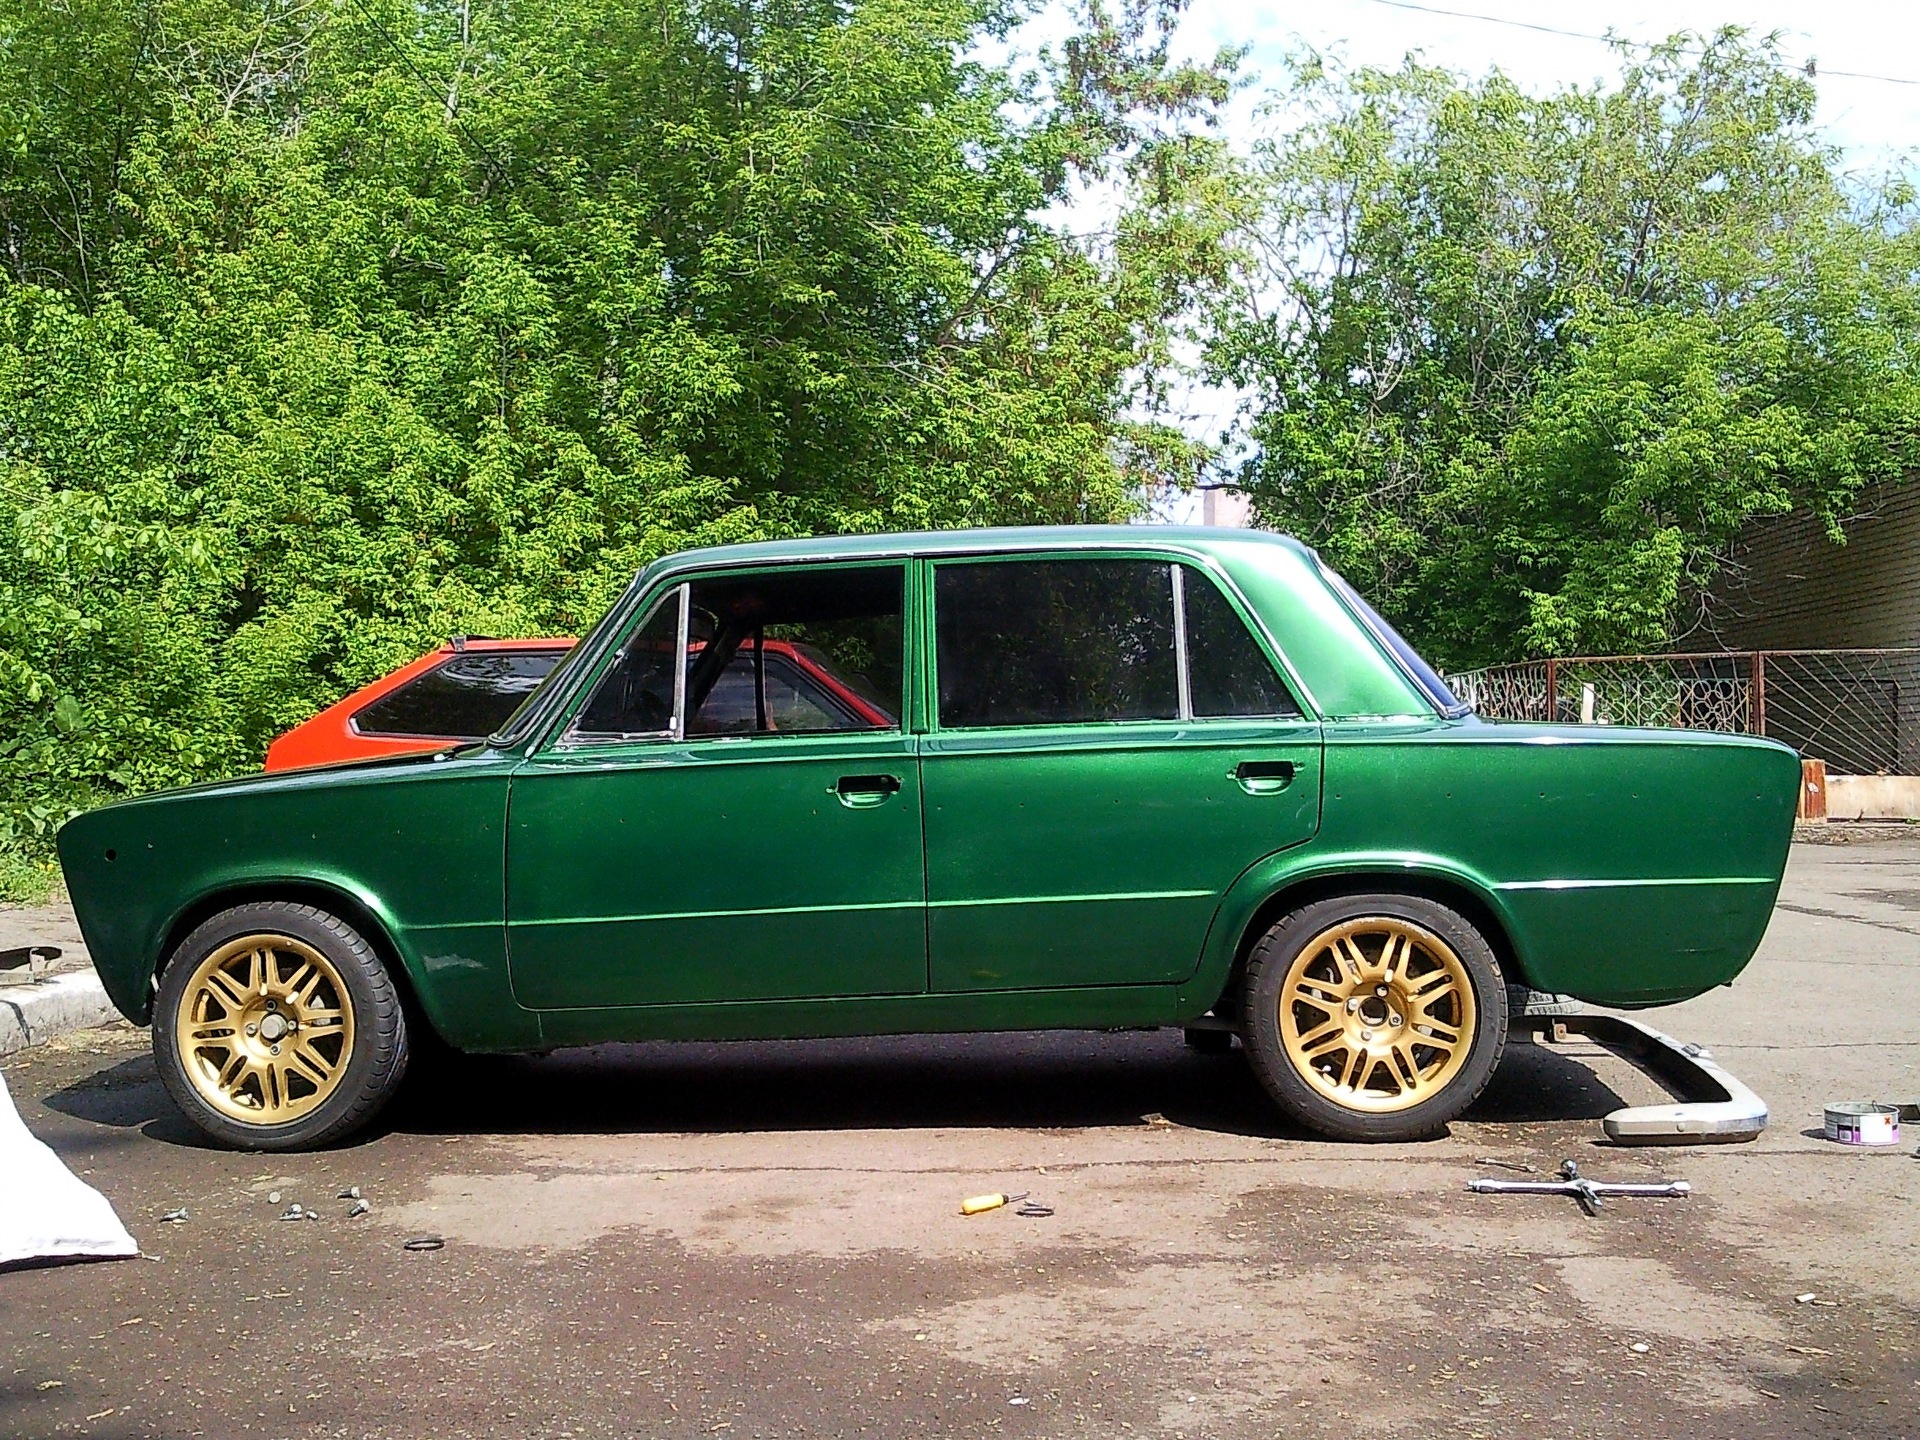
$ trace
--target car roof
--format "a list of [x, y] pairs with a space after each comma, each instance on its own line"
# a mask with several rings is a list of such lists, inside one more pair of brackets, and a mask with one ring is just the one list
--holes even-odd
[[706, 566], [886, 558], [1072, 549], [1176, 549], [1203, 552], [1221, 544], [1270, 543], [1310, 556], [1313, 552], [1292, 537], [1266, 532], [1221, 527], [1142, 525], [1075, 525], [1000, 527], [774, 540], [688, 549], [661, 559], [662, 573]]

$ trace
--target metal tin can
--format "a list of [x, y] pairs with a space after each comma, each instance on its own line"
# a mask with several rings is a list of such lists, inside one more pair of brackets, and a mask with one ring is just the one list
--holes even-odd
[[1899, 1111], [1895, 1106], [1868, 1102], [1837, 1102], [1824, 1106], [1825, 1135], [1828, 1139], [1847, 1144], [1874, 1146], [1893, 1145], [1899, 1142]]

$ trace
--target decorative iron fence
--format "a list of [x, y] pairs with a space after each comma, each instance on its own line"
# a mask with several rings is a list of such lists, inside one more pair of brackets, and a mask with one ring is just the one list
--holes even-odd
[[1920, 774], [1920, 648], [1858, 650], [1798, 650], [1562, 658], [1492, 666], [1448, 676], [1449, 684], [1485, 718], [1688, 728], [1764, 735], [1779, 739], [1841, 774]]

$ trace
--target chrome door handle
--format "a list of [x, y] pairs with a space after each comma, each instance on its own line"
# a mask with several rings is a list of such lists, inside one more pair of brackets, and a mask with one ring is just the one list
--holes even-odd
[[1293, 761], [1244, 761], [1237, 765], [1232, 774], [1243, 790], [1252, 795], [1261, 795], [1277, 793], [1285, 789], [1294, 780], [1299, 768]]
[[837, 781], [834, 792], [842, 804], [850, 808], [868, 808], [879, 805], [901, 790], [902, 782], [898, 777], [889, 774], [844, 775]]

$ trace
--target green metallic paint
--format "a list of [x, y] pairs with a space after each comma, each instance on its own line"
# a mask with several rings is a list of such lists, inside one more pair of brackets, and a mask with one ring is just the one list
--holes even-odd
[[[1786, 747], [1744, 737], [1446, 720], [1322, 580], [1311, 552], [1285, 539], [1216, 530], [1083, 528], [784, 542], [676, 555], [649, 568], [528, 710], [513, 744], [246, 779], [134, 799], [77, 817], [59, 835], [61, 860], [91, 954], [116, 1005], [144, 1022], [155, 970], [187, 924], [239, 896], [335, 894], [367, 913], [439, 1032], [464, 1049], [513, 1050], [608, 1039], [757, 1037], [1180, 1023], [1215, 1004], [1256, 924], [1308, 887], [1436, 889], [1491, 917], [1522, 980], [1603, 1003], [1647, 1006], [1687, 997], [1737, 975], [1764, 933], [1785, 861], [1798, 782], [1797, 758]], [[1203, 565], [1245, 603], [1311, 714], [1304, 722], [1162, 722], [1040, 731], [938, 732], [931, 712], [930, 571], [941, 556], [1088, 551], [1154, 555]], [[911, 558], [907, 733], [665, 742], [569, 751], [553, 742], [605, 655], [660, 595], [686, 577], [727, 566]], [[1294, 759], [1296, 778], [1277, 793], [1248, 795], [1230, 772], [1254, 755]], [[877, 806], [848, 807], [831, 790], [839, 774], [892, 773], [902, 789]]]
[[[1319, 821], [1320, 739], [1317, 722], [1171, 722], [944, 733], [924, 741], [931, 988], [937, 991], [1006, 990], [1110, 984], [1176, 983], [1193, 974], [1212, 918], [1231, 879], [1263, 856], [1311, 837]], [[1233, 776], [1241, 761], [1289, 761], [1296, 766], [1295, 778], [1277, 793], [1252, 795]]]
[[258, 777], [145, 797], [86, 813], [64, 827], [58, 839], [62, 863], [89, 951], [112, 1000], [126, 1015], [144, 1024], [150, 1013], [149, 981], [181, 928], [228, 897], [317, 890], [348, 895], [378, 923], [435, 1029], [475, 1048], [530, 1048], [539, 1044], [538, 1019], [514, 1004], [507, 982], [501, 852], [508, 781], [519, 757], [478, 750], [458, 758], [412, 758]]
[[[509, 940], [515, 992], [522, 1004], [539, 1009], [918, 993], [927, 989], [924, 876], [918, 765], [911, 736], [865, 733], [639, 742], [540, 755], [526, 764], [513, 780], [508, 850]], [[901, 788], [875, 805], [848, 805], [835, 791], [841, 777], [890, 775]]]

